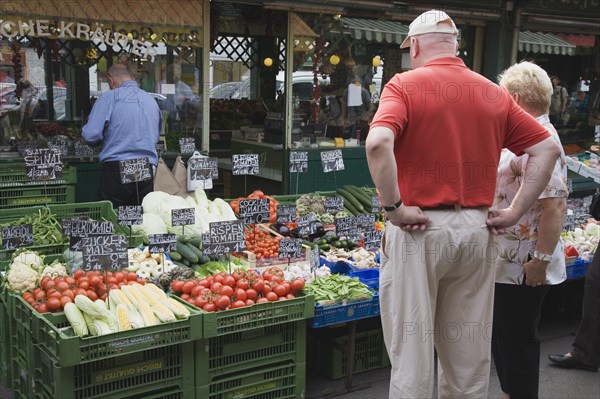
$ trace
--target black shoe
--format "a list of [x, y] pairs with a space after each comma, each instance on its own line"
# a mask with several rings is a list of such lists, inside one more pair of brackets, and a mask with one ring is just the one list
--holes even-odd
[[548, 356], [549, 360], [558, 366], [566, 368], [572, 368], [585, 370], [592, 371], [598, 371], [598, 367], [589, 366], [583, 363], [576, 358], [572, 356], [568, 356], [557, 354], [549, 354]]

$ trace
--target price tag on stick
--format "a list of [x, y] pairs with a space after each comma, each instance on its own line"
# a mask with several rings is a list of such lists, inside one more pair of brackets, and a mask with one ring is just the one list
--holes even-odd
[[83, 267], [83, 271], [102, 270], [116, 270], [128, 267], [128, 253], [127, 249], [128, 243], [127, 239], [125, 235], [97, 235], [82, 238], [82, 245]]
[[182, 226], [195, 224], [195, 208], [183, 208], [179, 209], [172, 209], [171, 213], [172, 217], [172, 227], [178, 226]]
[[291, 151], [289, 157], [289, 173], [303, 173], [307, 172], [308, 166], [308, 152], [304, 151]]
[[294, 222], [296, 219], [296, 205], [278, 205], [276, 208], [276, 223], [285, 223]]
[[371, 212], [374, 213], [381, 213], [383, 212], [383, 208], [380, 201], [379, 196], [375, 195], [374, 194], [371, 198]]
[[311, 272], [315, 273], [316, 271], [320, 266], [320, 259], [319, 248], [316, 244], [312, 249], [309, 254], [309, 261]]
[[372, 231], [367, 231], [363, 233], [364, 241], [364, 248], [369, 251], [379, 249], [381, 245], [382, 236], [383, 234], [383, 230], [370, 230]]
[[326, 199], [325, 204], [327, 212], [331, 214], [334, 214], [338, 212], [343, 210], [344, 206], [344, 201], [343, 197], [339, 196], [333, 196], [331, 197], [325, 197]]
[[150, 180], [152, 180], [152, 172], [148, 157], [142, 157], [144, 158], [139, 158], [121, 161], [119, 161], [121, 183], [125, 184]]
[[258, 154], [233, 154], [232, 157], [232, 175], [259, 175], [259, 159]]
[[[245, 229], [243, 221], [239, 220], [233, 221], [211, 222], [209, 225], [209, 240], [203, 239], [203, 250], [207, 249], [209, 253], [203, 252], [212, 255], [220, 255], [227, 254], [231, 252], [240, 252], [246, 249]], [[207, 241], [209, 243], [207, 248], [206, 245]]]
[[243, 220], [245, 224], [256, 224], [269, 223], [270, 217], [270, 200], [267, 198], [258, 199], [239, 200], [239, 217]]
[[302, 240], [294, 238], [284, 238], [279, 241], [278, 258], [281, 259], [296, 259], [302, 257]]
[[30, 180], [36, 181], [49, 180], [54, 180], [63, 177], [63, 167], [61, 159], [61, 155], [59, 151], [51, 149], [26, 149], [24, 157], [26, 177]]
[[195, 144], [195, 139], [192, 137], [184, 137], [186, 138], [181, 138], [179, 139], [180, 151], [181, 154], [192, 154], [196, 151]]
[[355, 217], [345, 217], [341, 218], [335, 218], [336, 234], [340, 237], [346, 238], [357, 235], [357, 226]]
[[113, 224], [109, 221], [100, 221], [78, 220], [72, 220], [70, 226], [70, 249], [73, 251], [81, 251], [82, 239], [98, 235], [113, 235]]
[[33, 233], [33, 229], [32, 224], [20, 224], [18, 225], [8, 226], [4, 226], [1, 228], [2, 248], [4, 250], [13, 250], [22, 247], [32, 246], [34, 244]]
[[218, 179], [218, 158], [214, 157], [210, 158], [204, 158], [198, 157], [196, 158], [190, 158], [187, 166], [190, 172], [190, 180], [194, 181], [203, 180], [213, 180]]
[[176, 251], [177, 247], [176, 240], [176, 234], [152, 234], [148, 236], [149, 244], [148, 249], [150, 253], [159, 253], [172, 252]]
[[140, 225], [143, 223], [143, 211], [142, 206], [136, 205], [131, 206], [119, 206], [117, 210], [117, 214], [118, 224], [123, 226]]
[[320, 153], [322, 165], [324, 173], [326, 173], [344, 170], [345, 168], [343, 160], [343, 155], [341, 149], [329, 151], [324, 151]]

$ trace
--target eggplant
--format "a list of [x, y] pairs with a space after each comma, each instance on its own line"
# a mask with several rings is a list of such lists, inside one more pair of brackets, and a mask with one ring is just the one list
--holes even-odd
[[289, 237], [291, 234], [291, 232], [288, 226], [284, 225], [281, 225], [278, 230], [277, 230], [279, 234], [285, 237]]

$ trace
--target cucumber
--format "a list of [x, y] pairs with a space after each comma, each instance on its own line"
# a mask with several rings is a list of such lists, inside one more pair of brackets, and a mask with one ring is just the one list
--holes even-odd
[[201, 248], [202, 242], [202, 238], [197, 236], [195, 237], [190, 238], [187, 244], [190, 244], [199, 249]]
[[[345, 200], [348, 200], [349, 204], [356, 210], [360, 213], [364, 213], [364, 208], [362, 204], [347, 190], [343, 188], [337, 188], [337, 193], [343, 196]], [[351, 210], [353, 209], [349, 207], [350, 211]]]
[[366, 195], [361, 189], [356, 186], [350, 185], [349, 185], [342, 187], [351, 193], [366, 209], [370, 210], [372, 205], [371, 198]]
[[203, 254], [201, 250], [200, 249], [189, 242], [187, 243], [189, 244], [185, 244], [189, 250], [190, 249], [198, 258], [202, 257]]
[[188, 245], [183, 243], [178, 243], [177, 248], [177, 252], [181, 254], [183, 258], [182, 260], [185, 264], [186, 259], [189, 263], [198, 263], [198, 257]]
[[191, 262], [185, 258], [183, 258], [181, 262], [186, 266], [189, 267], [191, 264]]
[[185, 235], [180, 235], [176, 237], [177, 242], [180, 242], [185, 244], [189, 241], [189, 237]]
[[173, 260], [173, 263], [178, 266], [181, 267], [188, 267], [187, 265], [182, 262]]
[[174, 261], [181, 261], [182, 257], [182, 255], [180, 253], [176, 252], [169, 252], [169, 254], [170, 258]]

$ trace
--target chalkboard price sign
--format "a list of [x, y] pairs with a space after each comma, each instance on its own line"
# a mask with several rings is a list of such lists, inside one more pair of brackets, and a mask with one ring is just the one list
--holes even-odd
[[342, 151], [339, 149], [335, 150], [327, 151], [320, 152], [322, 165], [324, 173], [336, 171], [340, 171], [345, 169], [343, 159]]
[[363, 214], [356, 216], [356, 220], [357, 228], [360, 232], [364, 231], [374, 230], [375, 221], [376, 219], [374, 214], [370, 213], [371, 214]]
[[179, 209], [172, 209], [171, 216], [172, 214], [172, 227], [178, 226], [182, 226], [195, 224], [195, 208], [183, 208]]
[[259, 175], [259, 161], [258, 154], [233, 154], [232, 157], [232, 175]]
[[61, 156], [67, 156], [69, 151], [68, 145], [65, 143], [56, 144], [52, 144], [48, 143], [48, 149], [51, 150], [58, 152]]
[[134, 225], [139, 225], [143, 223], [143, 211], [142, 206], [136, 205], [130, 206], [119, 206], [117, 210], [118, 214], [117, 215], [119, 225], [129, 226]]
[[375, 213], [379, 213], [383, 212], [383, 206], [381, 206], [381, 202], [378, 195], [375, 195], [371, 196], [371, 212]]
[[355, 217], [344, 217], [335, 219], [336, 233], [339, 237], [343, 237], [356, 236], [357, 234], [357, 226]]
[[25, 165], [26, 177], [30, 180], [38, 181], [43, 180], [54, 180], [63, 176], [63, 167], [60, 152], [56, 150], [46, 149], [26, 149], [24, 157]]
[[1, 230], [2, 246], [2, 250], [13, 250], [22, 247], [30, 246], [34, 244], [33, 233], [33, 229], [32, 224], [21, 224], [19, 225], [7, 226], [3, 226]]
[[314, 213], [310, 213], [310, 214], [302, 216], [297, 219], [298, 229], [298, 234], [301, 236], [306, 236], [315, 233], [316, 229], [316, 216]]
[[333, 214], [343, 210], [344, 206], [344, 201], [343, 197], [339, 196], [333, 196], [331, 197], [326, 197], [326, 200], [325, 204], [327, 212]]
[[84, 216], [80, 217], [63, 218], [61, 221], [62, 236], [66, 237], [70, 237], [71, 235], [71, 225], [73, 221], [86, 220], [88, 220], [88, 217]]
[[364, 239], [364, 248], [367, 250], [375, 250], [380, 249], [383, 232], [383, 230], [370, 230], [372, 231], [367, 231], [363, 233]]
[[221, 255], [233, 252], [239, 252], [246, 249], [245, 230], [243, 221], [239, 220], [232, 221], [212, 222], [209, 225], [209, 231], [208, 240], [203, 236], [203, 252], [208, 255]]
[[159, 140], [155, 147], [157, 154], [159, 158], [162, 157], [162, 156], [166, 150], [166, 146], [164, 141], [163, 140]]
[[74, 152], [76, 157], [83, 158], [90, 158], [94, 156], [95, 152], [93, 148], [85, 144], [80, 142], [76, 142], [74, 146]]
[[119, 161], [121, 183], [125, 184], [144, 181], [151, 180], [152, 178], [152, 173], [151, 168], [148, 157], [142, 157], [144, 158], [139, 158], [121, 161]]
[[96, 235], [82, 238], [82, 245], [83, 267], [83, 271], [102, 270], [116, 270], [128, 267], [128, 254], [127, 249], [128, 243], [125, 235]]
[[195, 158], [190, 158], [187, 166], [190, 173], [190, 180], [194, 181], [201, 180], [207, 180], [218, 179], [218, 158], [214, 157], [208, 158], [197, 157]]
[[148, 248], [150, 253], [159, 253], [172, 252], [176, 251], [177, 247], [176, 240], [176, 234], [152, 234], [148, 236], [149, 243]]
[[289, 157], [289, 173], [303, 173], [307, 172], [308, 166], [308, 152], [302, 151], [291, 151]]
[[318, 268], [319, 270], [320, 265], [320, 259], [319, 248], [316, 244], [311, 250], [309, 254], [309, 261], [311, 272], [315, 273]]
[[70, 249], [73, 251], [81, 251], [82, 239], [92, 236], [103, 235], [113, 235], [113, 224], [109, 221], [100, 221], [78, 220], [71, 220], [70, 227]]
[[270, 217], [270, 200], [267, 198], [258, 199], [239, 200], [239, 217], [243, 220], [245, 224], [256, 224], [269, 223]]
[[192, 137], [184, 137], [186, 138], [181, 138], [179, 139], [180, 151], [181, 154], [192, 154], [196, 151], [195, 144], [195, 139]]
[[294, 238], [284, 238], [279, 241], [278, 259], [296, 259], [302, 257], [302, 240]]
[[296, 205], [278, 205], [276, 209], [276, 223], [283, 223], [294, 222], [296, 219]]

